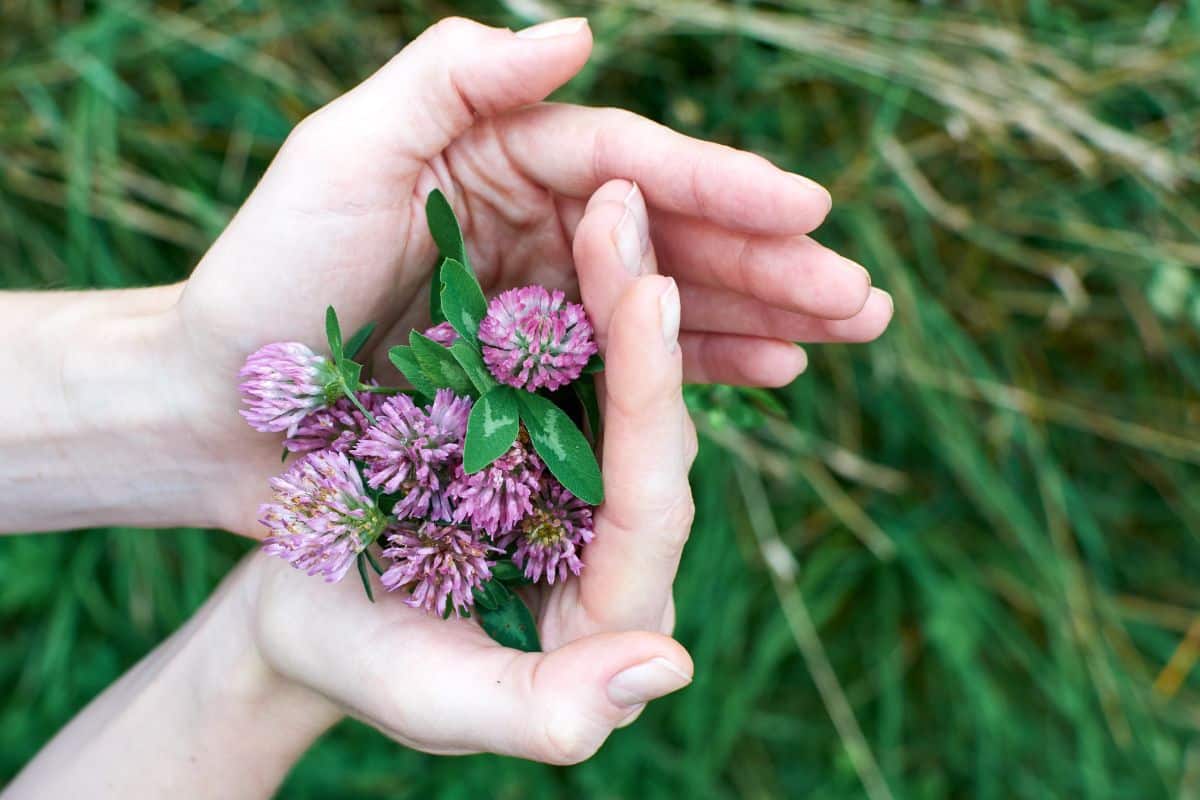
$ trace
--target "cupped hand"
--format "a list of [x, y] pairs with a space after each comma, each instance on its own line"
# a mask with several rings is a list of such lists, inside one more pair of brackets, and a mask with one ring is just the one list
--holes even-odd
[[[616, 727], [633, 719], [647, 702], [688, 684], [693, 669], [687, 651], [667, 636], [673, 625], [671, 588], [693, 515], [687, 473], [696, 449], [695, 433], [683, 404], [679, 298], [675, 281], [659, 275], [628, 276], [606, 227], [585, 221], [577, 238], [583, 294], [618, 289], [614, 303], [589, 310], [605, 335], [603, 466], [606, 502], [595, 511], [595, 539], [583, 550], [584, 569], [578, 577], [527, 589], [545, 653], [523, 653], [497, 645], [470, 619], [443, 620], [402, 603], [402, 597], [376, 588], [377, 604], [368, 603], [355, 579], [329, 585], [262, 555], [252, 556], [250, 568], [258, 577], [256, 638], [267, 664], [293, 682], [306, 686], [405, 745], [435, 753], [495, 752], [554, 763], [573, 763], [590, 756]], [[617, 182], [599, 191], [588, 215], [605, 219], [605, 197], [629, 191], [629, 183]]]
[[268, 172], [187, 282], [171, 315], [182, 402], [193, 442], [227, 479], [212, 490], [221, 526], [258, 537], [253, 514], [268, 476], [278, 470], [278, 442], [246, 429], [236, 414], [235, 374], [246, 355], [268, 341], [291, 340], [320, 344], [325, 305], [335, 305], [347, 330], [372, 319], [382, 324], [366, 353], [381, 373], [388, 371], [385, 345], [406, 339], [409, 328], [426, 326], [426, 285], [437, 255], [424, 221], [424, 198], [436, 187], [448, 195], [462, 221], [472, 261], [487, 292], [536, 282], [577, 293], [572, 244], [589, 196], [612, 178], [634, 180], [640, 191], [609, 198], [611, 234], [630, 278], [649, 264], [649, 227], [633, 225], [634, 212], [648, 208], [661, 273], [675, 278], [684, 303], [679, 346], [686, 380], [774, 386], [791, 381], [805, 366], [805, 355], [792, 341], [866, 341], [880, 334], [891, 315], [890, 297], [872, 288], [866, 270], [808, 238], [830, 209], [829, 193], [808, 179], [780, 170], [758, 156], [695, 140], [623, 110], [539, 103], [583, 67], [592, 46], [584, 19], [560, 20], [515, 33], [452, 17], [430, 28], [362, 84], [305, 119], [289, 137]]

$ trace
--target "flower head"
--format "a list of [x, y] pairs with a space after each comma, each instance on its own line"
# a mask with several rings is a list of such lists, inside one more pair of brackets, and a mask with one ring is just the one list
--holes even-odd
[[[303, 417], [284, 443], [286, 450], [295, 453], [303, 453], [327, 449], [348, 453], [369, 430], [369, 422], [348, 397], [342, 397], [330, 406], [317, 409]], [[363, 407], [374, 415], [384, 399], [381, 395], [370, 392], [357, 392], [356, 396]]]
[[375, 413], [377, 424], [369, 429], [352, 451], [354, 455], [365, 460], [367, 481], [372, 488], [381, 488], [388, 493], [404, 492], [394, 511], [397, 517], [450, 521], [451, 509], [445, 491], [453, 475], [454, 466], [460, 459], [471, 402], [447, 389], [440, 389], [429, 409], [420, 409], [407, 395], [398, 395], [385, 400]]
[[546, 476], [544, 489], [533, 499], [533, 510], [520, 523], [517, 529], [500, 538], [498, 544], [504, 548], [516, 541], [513, 562], [523, 569], [526, 577], [535, 582], [544, 579], [551, 584], [565, 580], [569, 574], [579, 575], [584, 565], [578, 554], [583, 546], [594, 538], [592, 507], [577, 498], [554, 479]]
[[389, 591], [404, 588], [411, 593], [405, 604], [444, 616], [451, 610], [457, 615], [474, 603], [473, 590], [491, 577], [491, 562], [487, 556], [497, 549], [483, 542], [477, 533], [454, 525], [424, 522], [403, 524], [389, 535], [383, 555], [394, 561], [381, 577], [381, 582]]
[[483, 358], [493, 376], [502, 383], [531, 391], [543, 388], [554, 390], [578, 378], [590, 357], [597, 352], [592, 326], [582, 306], [565, 301], [563, 291], [551, 292], [539, 285], [507, 290], [491, 300], [479, 330]]
[[259, 510], [260, 522], [273, 532], [264, 540], [264, 551], [282, 558], [310, 575], [322, 574], [329, 583], [340, 580], [360, 553], [383, 532], [388, 520], [367, 494], [356, 467], [343, 452], [323, 451], [310, 454], [270, 482], [275, 501], [262, 505]]
[[438, 343], [448, 347], [455, 343], [460, 337], [449, 321], [445, 321], [427, 329], [423, 334], [428, 338]]
[[455, 472], [455, 478], [447, 490], [447, 495], [455, 501], [454, 521], [467, 522], [494, 537], [501, 536], [511, 530], [532, 510], [531, 497], [538, 489], [543, 468], [541, 462], [519, 439], [508, 451], [485, 468], [470, 475], [460, 465]]
[[266, 345], [249, 356], [239, 373], [242, 382], [238, 387], [248, 408], [240, 412], [254, 429], [264, 432], [287, 431], [289, 436], [293, 434], [300, 422], [307, 414], [336, 400], [340, 393], [338, 377], [332, 362], [300, 342], [285, 342]]

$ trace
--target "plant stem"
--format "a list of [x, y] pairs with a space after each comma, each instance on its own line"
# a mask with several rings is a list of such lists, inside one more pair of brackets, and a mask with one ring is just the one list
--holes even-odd
[[397, 387], [390, 387], [374, 386], [363, 384], [359, 386], [359, 391], [370, 393], [388, 395], [409, 394], [414, 390]]
[[350, 391], [348, 386], [345, 395], [352, 403], [366, 418], [371, 425], [376, 425], [377, 421], [371, 412], [366, 409], [356, 395], [356, 391]]

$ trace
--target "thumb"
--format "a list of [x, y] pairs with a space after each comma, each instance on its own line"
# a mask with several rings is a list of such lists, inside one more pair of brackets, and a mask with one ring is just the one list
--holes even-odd
[[695, 449], [695, 433], [682, 396], [682, 362], [678, 344], [680, 301], [675, 281], [664, 276], [646, 274], [633, 282], [617, 303], [612, 315], [605, 356], [606, 370], [602, 377], [604, 421], [602, 454], [605, 500], [595, 514], [595, 539], [586, 549], [587, 568], [580, 577], [580, 599], [588, 619], [609, 630], [659, 629], [669, 616], [672, 588], [682, 551], [691, 529], [694, 507], [687, 476]]
[[345, 113], [357, 122], [358, 135], [387, 148], [388, 153], [425, 161], [440, 152], [479, 117], [490, 116], [541, 100], [577, 73], [590, 55], [592, 40], [586, 18], [562, 18], [516, 32], [487, 26], [464, 18], [449, 17], [428, 28], [371, 77], [319, 113]]
[[497, 751], [554, 764], [574, 764], [592, 757], [614, 729], [637, 715], [646, 703], [682, 688], [692, 681], [693, 665], [690, 656], [680, 644], [666, 636], [647, 632], [591, 634], [545, 654], [524, 654], [511, 663], [508, 685], [519, 688], [509, 697], [511, 721], [524, 720], [515, 740], [499, 745]]

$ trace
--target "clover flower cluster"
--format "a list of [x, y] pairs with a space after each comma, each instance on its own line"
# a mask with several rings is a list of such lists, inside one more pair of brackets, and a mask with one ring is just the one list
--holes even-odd
[[492, 374], [502, 383], [532, 391], [542, 388], [555, 390], [578, 378], [591, 355], [597, 352], [590, 323], [581, 305], [566, 302], [562, 290], [549, 291], [540, 285], [509, 289], [494, 298], [479, 328], [479, 336], [484, 360]]
[[[442, 387], [427, 404], [407, 394], [370, 384], [342, 385], [334, 362], [300, 343], [270, 343], [250, 356], [240, 374], [245, 419], [257, 430], [286, 433], [285, 450], [301, 457], [270, 483], [274, 498], [260, 507], [259, 520], [269, 531], [264, 550], [330, 582], [340, 581], [362, 556], [376, 563], [372, 546], [378, 544], [380, 580], [386, 589], [407, 591], [406, 604], [439, 615], [464, 614], [474, 605], [474, 592], [491, 577], [496, 561], [509, 558], [530, 582], [558, 583], [583, 570], [582, 549], [593, 537], [593, 508], [573, 495], [547, 469], [522, 430], [507, 452], [472, 474], [464, 469], [463, 454], [473, 399]], [[552, 390], [575, 380], [596, 350], [589, 321], [580, 306], [565, 302], [561, 293], [528, 287], [503, 293], [493, 300], [478, 330], [483, 360], [497, 382], [529, 391]], [[425, 332], [436, 343], [449, 347], [459, 335], [445, 322]]]

